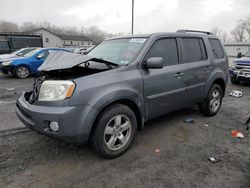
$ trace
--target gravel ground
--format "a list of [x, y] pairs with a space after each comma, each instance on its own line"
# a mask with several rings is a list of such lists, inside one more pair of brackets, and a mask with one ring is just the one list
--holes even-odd
[[[73, 146], [47, 137], [28, 130], [16, 117], [14, 112], [16, 97], [24, 90], [31, 88], [33, 79], [20, 80], [0, 75], [0, 187], [71, 187], [168, 187], [228, 187], [237, 188], [250, 187], [250, 131], [246, 131], [242, 123], [250, 112], [250, 84], [245, 84], [237, 86], [229, 84], [221, 111], [214, 117], [209, 118], [202, 116], [196, 108], [191, 108], [172, 113], [148, 122], [144, 130], [137, 133], [134, 144], [126, 154], [116, 159], [110, 160], [101, 159], [86, 146]], [[243, 91], [243, 98], [228, 97], [228, 93], [233, 89]], [[231, 138], [231, 131], [237, 129], [245, 135], [244, 139]], [[195, 122], [191, 124], [183, 123], [183, 119], [188, 116], [194, 118]], [[212, 164], [207, 158], [216, 157], [219, 161]], [[155, 149], [159, 149], [160, 153], [155, 153]]]

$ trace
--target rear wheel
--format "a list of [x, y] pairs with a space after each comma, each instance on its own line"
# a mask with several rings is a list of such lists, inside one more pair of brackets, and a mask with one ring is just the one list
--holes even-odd
[[213, 116], [217, 114], [220, 109], [222, 102], [223, 93], [220, 85], [216, 84], [213, 84], [209, 91], [207, 96], [204, 100], [200, 106], [200, 110], [203, 115], [208, 116]]
[[18, 66], [15, 70], [15, 76], [22, 79], [27, 78], [30, 74], [30, 69], [28, 67], [24, 66]]
[[133, 111], [128, 107], [124, 105], [120, 104], [115, 104], [105, 109], [101, 114], [97, 121], [97, 125], [94, 133], [92, 138], [93, 142], [93, 146], [96, 152], [101, 156], [107, 158], [114, 158], [119, 156], [127, 151], [132, 142], [134, 135], [136, 131], [137, 125], [136, 117]]

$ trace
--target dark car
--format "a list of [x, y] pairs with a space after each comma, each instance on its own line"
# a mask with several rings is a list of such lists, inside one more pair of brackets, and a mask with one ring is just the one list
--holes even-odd
[[240, 81], [250, 82], [250, 51], [243, 56], [242, 57], [240, 52], [238, 55], [238, 58], [234, 61], [232, 66], [229, 68], [229, 72], [231, 83], [235, 84], [239, 84]]
[[61, 48], [37, 48], [25, 54], [20, 57], [15, 57], [8, 59], [4, 59], [0, 64], [0, 70], [4, 73], [10, 73], [14, 75], [19, 78], [27, 78], [29, 75], [34, 74], [32, 75], [37, 74], [39, 73], [38, 69], [42, 64], [51, 51], [67, 51], [68, 53], [68, 50]]
[[220, 109], [228, 79], [228, 60], [220, 41], [217, 37], [208, 32], [201, 32], [182, 30], [175, 33], [159, 33], [147, 35], [134, 35], [126, 37], [120, 37], [106, 40], [97, 46], [86, 55], [63, 52], [51, 53], [39, 70], [44, 74], [35, 81], [33, 90], [25, 93], [18, 98], [16, 112], [20, 120], [28, 127], [42, 134], [61, 139], [73, 143], [90, 143], [98, 154], [107, 158], [117, 157], [125, 152], [131, 144], [137, 130], [142, 130], [146, 121], [170, 112], [197, 104], [204, 115], [211, 116], [217, 114]]

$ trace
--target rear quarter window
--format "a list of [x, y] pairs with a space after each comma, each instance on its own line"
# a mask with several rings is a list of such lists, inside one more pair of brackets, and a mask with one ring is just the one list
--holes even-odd
[[214, 59], [220, 59], [224, 58], [224, 52], [222, 48], [221, 42], [217, 39], [209, 39], [209, 41], [212, 51]]

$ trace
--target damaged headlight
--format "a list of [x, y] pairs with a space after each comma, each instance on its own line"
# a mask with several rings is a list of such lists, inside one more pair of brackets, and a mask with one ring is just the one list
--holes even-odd
[[74, 91], [75, 87], [75, 83], [71, 81], [64, 81], [60, 80], [54, 81], [47, 80], [49, 81], [44, 81], [41, 86], [38, 99], [40, 101], [54, 101], [63, 100], [71, 97]]

